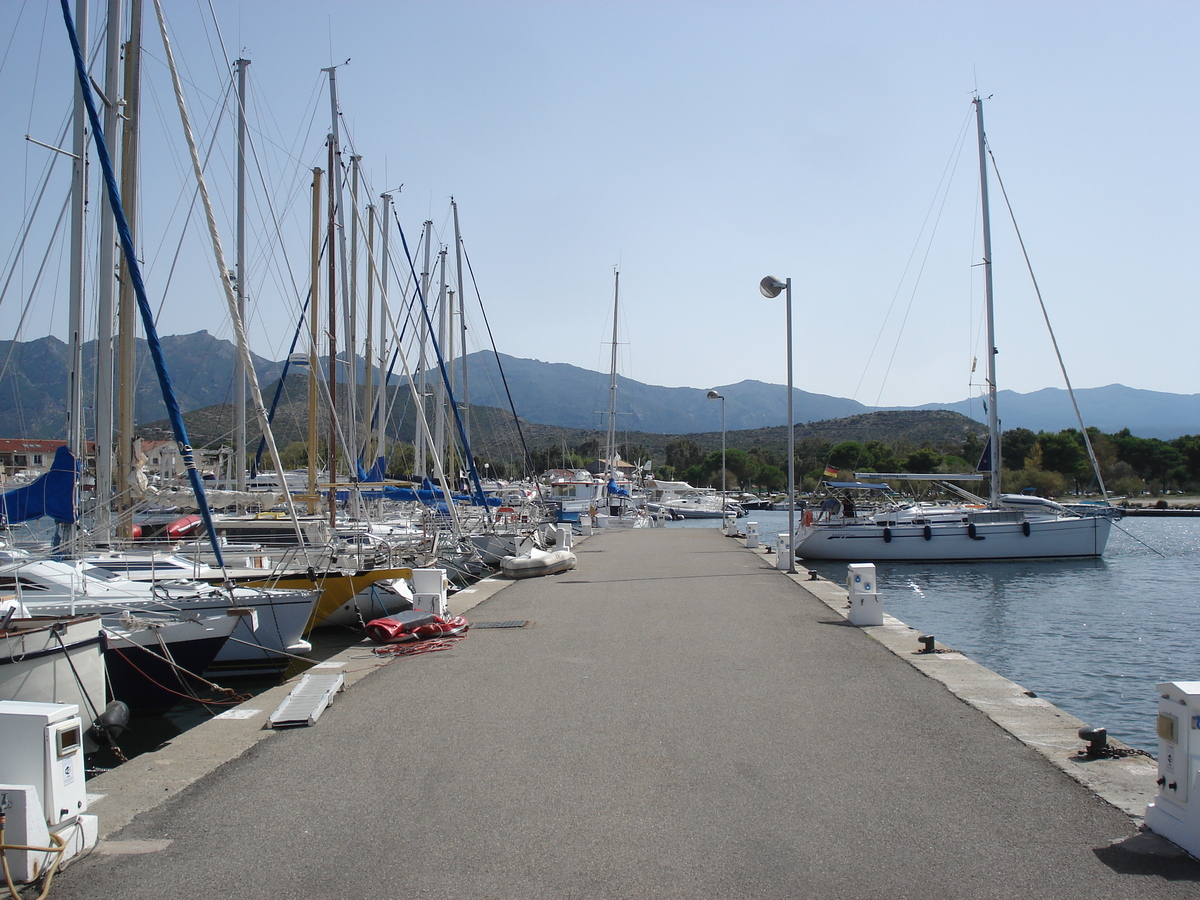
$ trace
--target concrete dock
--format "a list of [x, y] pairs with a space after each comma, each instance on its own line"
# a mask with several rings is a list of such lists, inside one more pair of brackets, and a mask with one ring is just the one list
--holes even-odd
[[511, 583], [491, 580], [451, 600], [474, 623], [526, 623], [520, 627], [476, 628], [450, 650], [380, 662], [364, 644], [329, 662], [347, 674], [347, 688], [313, 726], [271, 732], [264, 723], [288, 689], [282, 687], [90, 782], [102, 843], [56, 876], [51, 898], [387, 898], [964, 898], [1195, 897], [1200, 890], [1200, 864], [1137, 826], [1154, 788], [1154, 764], [1144, 758], [1081, 760], [1078, 721], [956, 653], [917, 655], [916, 633], [894, 620], [870, 629], [846, 623], [844, 589], [777, 571], [773, 559], [711, 529], [664, 529], [601, 533], [577, 545], [578, 569], [561, 575]]

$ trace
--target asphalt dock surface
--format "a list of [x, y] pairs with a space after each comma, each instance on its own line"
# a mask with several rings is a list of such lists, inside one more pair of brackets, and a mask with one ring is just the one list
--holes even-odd
[[[884, 639], [898, 629], [857, 629], [839, 614], [833, 585], [818, 591], [776, 569], [773, 559], [711, 529], [666, 528], [601, 533], [576, 545], [578, 569], [455, 598], [473, 624], [527, 622], [521, 627], [474, 628], [450, 650], [380, 663], [364, 645], [341, 655], [349, 686], [312, 726], [271, 732], [263, 724], [279, 698], [257, 698], [242, 715], [215, 720], [89, 783], [102, 841], [55, 877], [50, 898], [301, 900], [309, 898], [547, 898], [968, 898], [1195, 897], [1200, 895], [1200, 864], [1138, 830], [1137, 802], [1148, 772], [1115, 759], [1088, 763], [1116, 774], [1117, 800], [1106, 799], [1071, 775], [1052, 739], [1024, 741], [950, 690], [936, 672], [913, 664]], [[1045, 704], [1028, 704], [1069, 731], [1073, 722]], [[955, 660], [930, 660], [949, 671]]]

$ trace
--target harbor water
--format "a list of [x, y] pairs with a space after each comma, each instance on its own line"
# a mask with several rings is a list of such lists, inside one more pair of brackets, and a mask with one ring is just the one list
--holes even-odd
[[[1092, 726], [1107, 728], [1112, 738], [1155, 754], [1156, 683], [1164, 681], [1200, 681], [1200, 518], [1131, 518], [1116, 521], [1103, 559], [939, 564], [878, 563], [877, 579], [886, 612], [1022, 686]], [[765, 539], [787, 531], [788, 513], [756, 511], [738, 522], [756, 521]], [[822, 561], [802, 565], [831, 580], [844, 584], [847, 564]], [[669, 527], [718, 527], [719, 521], [672, 522]]]

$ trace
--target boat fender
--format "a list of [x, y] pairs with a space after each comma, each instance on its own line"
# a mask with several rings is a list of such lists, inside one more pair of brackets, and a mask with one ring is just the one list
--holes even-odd
[[975, 523], [972, 522], [967, 524], [967, 533], [969, 538], [973, 540], [977, 540], [977, 532]]
[[1030, 522], [1026, 521], [1022, 523], [1022, 532], [1026, 537], [1030, 536], [1031, 531]]
[[930, 525], [926, 524], [923, 530], [923, 536], [924, 540], [929, 541], [932, 539], [932, 530]]
[[892, 540], [892, 533], [890, 527], [885, 527], [883, 530], [883, 539], [885, 543], [890, 543]]

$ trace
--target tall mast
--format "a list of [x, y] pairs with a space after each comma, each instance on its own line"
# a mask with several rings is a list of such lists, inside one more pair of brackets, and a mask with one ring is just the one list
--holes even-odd
[[[117, 472], [118, 512], [118, 535], [124, 539], [132, 539], [132, 442], [135, 438], [136, 338], [138, 307], [127, 260], [122, 254], [119, 272], [118, 320]], [[140, 120], [140, 68], [143, 0], [130, 0], [130, 37], [125, 52], [124, 91], [124, 108], [125, 126], [122, 133], [121, 164], [121, 195], [126, 208], [126, 219], [132, 242], [137, 242], [139, 124]]]
[[346, 344], [349, 355], [348, 362], [350, 388], [348, 395], [349, 420], [347, 424], [350, 454], [356, 460], [360, 458], [361, 446], [358, 435], [357, 406], [357, 330], [358, 274], [359, 172], [360, 156], [351, 155], [351, 183], [349, 261], [349, 287], [345, 303]]
[[616, 418], [618, 337], [619, 283], [619, 270], [614, 270], [614, 307], [609, 398], [608, 423], [608, 433], [606, 450], [608, 473], [611, 479], [615, 471]]
[[[426, 351], [429, 322], [427, 312], [427, 307], [429, 292], [431, 244], [432, 240], [432, 221], [428, 220], [424, 223], [424, 263], [421, 275], [421, 300], [422, 309], [418, 312], [419, 352], [418, 373], [419, 407], [418, 414], [423, 420], [426, 415], [426, 391], [427, 381], [426, 372], [427, 364]], [[418, 423], [414, 442], [416, 475], [423, 478], [426, 474], [426, 449], [422, 435], [421, 427]]]
[[[84, 254], [87, 180], [87, 113], [81, 85], [76, 80], [72, 132], [72, 171], [69, 294], [69, 355], [67, 397], [67, 445], [76, 460], [83, 460], [85, 447], [82, 385], [83, 303], [85, 268]], [[88, 0], [77, 0], [75, 22], [80, 47], [84, 60], [88, 55]]]
[[311, 222], [309, 327], [310, 325], [308, 400], [308, 475], [307, 510], [309, 515], [315, 514], [317, 498], [318, 446], [318, 379], [320, 329], [319, 324], [321, 196], [321, 168], [313, 168]]
[[327, 246], [329, 261], [328, 308], [329, 376], [329, 436], [327, 452], [328, 466], [328, 480], [330, 484], [329, 503], [329, 521], [331, 528], [336, 526], [337, 440], [337, 349], [336, 268], [334, 247], [336, 242], [335, 195], [334, 185], [338, 182], [336, 155], [336, 141], [331, 133], [328, 138], [328, 162], [330, 182], [328, 193], [328, 217]]
[[374, 358], [373, 354], [374, 330], [374, 288], [376, 279], [375, 246], [376, 207], [369, 204], [367, 208], [367, 285], [366, 336], [364, 350], [365, 361], [364, 366], [365, 375], [363, 452], [366, 469], [373, 468], [374, 456], [372, 449], [371, 414], [373, 409], [374, 387]]
[[[445, 437], [447, 395], [446, 386], [441, 378], [434, 378], [434, 393], [436, 409], [435, 416], [435, 429], [434, 452], [441, 468], [446, 466]], [[437, 345], [441, 353], [446, 346], [447, 283], [446, 280], [446, 249], [439, 250], [439, 280]]]
[[389, 224], [392, 198], [390, 194], [384, 194], [380, 196], [383, 203], [381, 214], [382, 252], [380, 283], [379, 368], [380, 385], [377, 396], [376, 437], [376, 456], [385, 456], [385, 428], [388, 408], [387, 403], [387, 328], [389, 316], [387, 297], [390, 268], [389, 241]]
[[[332, 259], [336, 244], [341, 270], [340, 279], [347, 335], [350, 335], [350, 322], [353, 317], [352, 307], [353, 303], [348, 280], [349, 267], [346, 238], [344, 189], [340, 166], [340, 131], [336, 79], [336, 66], [321, 70], [328, 74], [331, 113], [330, 139], [332, 150], [332, 160], [329, 165], [330, 193], [330, 207], [336, 218], [336, 228], [330, 232], [329, 251]], [[356, 349], [352, 343], [347, 343], [347, 365], [348, 370], [347, 413], [346, 419], [349, 438], [349, 452], [353, 452], [356, 446], [355, 431], [356, 404], [355, 397], [357, 377], [356, 368]], [[335, 311], [330, 314], [336, 316], [336, 305], [333, 298], [337, 295], [331, 282], [330, 302]], [[336, 367], [336, 360], [330, 364]]]
[[996, 348], [994, 323], [992, 257], [986, 157], [986, 141], [983, 121], [982, 98], [976, 96], [973, 101], [976, 108], [976, 113], [980, 174], [980, 187], [983, 245], [983, 265], [985, 285], [986, 334], [988, 343], [987, 354], [988, 425], [991, 447], [990, 474], [990, 500], [994, 504], [998, 501], [1001, 490], [1001, 455], [999, 421], [997, 409]]
[[[111, 513], [113, 486], [113, 354], [116, 258], [115, 222], [106, 193], [101, 191], [100, 244], [98, 270], [98, 316], [95, 403], [95, 531], [98, 542], [108, 543], [112, 536]], [[107, 15], [105, 77], [105, 106], [103, 128], [114, 150], [118, 148], [119, 118], [118, 100], [121, 90], [120, 61], [122, 0], [109, 0]]]
[[[467, 352], [467, 327], [465, 315], [465, 290], [463, 272], [462, 243], [460, 230], [457, 204], [452, 198], [451, 202], [453, 213], [455, 237], [457, 281], [459, 302], [458, 302], [461, 330], [462, 386], [464, 432], [466, 443], [470, 445], [470, 400], [466, 358]], [[453, 379], [453, 368], [450, 375]]]
[[[237, 75], [238, 117], [237, 141], [236, 258], [236, 300], [238, 312], [243, 324], [246, 320], [245, 195], [246, 165], [245, 143], [246, 133], [246, 68], [251, 61], [239, 58], [235, 63]], [[234, 391], [236, 426], [235, 439], [234, 488], [238, 491], [246, 491], [245, 471], [247, 456], [246, 384], [247, 372], [240, 353], [235, 368]]]

